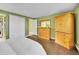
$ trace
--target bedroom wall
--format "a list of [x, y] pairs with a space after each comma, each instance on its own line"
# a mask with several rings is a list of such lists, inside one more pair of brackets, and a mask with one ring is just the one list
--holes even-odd
[[25, 36], [27, 37], [29, 34], [29, 20], [28, 19], [30, 18], [25, 18]]
[[4, 16], [4, 27], [3, 31], [4, 31], [3, 35], [4, 39], [8, 39], [9, 37], [9, 15], [7, 13], [3, 12], [0, 11], [0, 16]]
[[29, 26], [28, 31], [29, 29], [29, 35], [37, 35], [37, 19], [35, 19], [29, 18], [28, 21], [29, 21], [29, 25], [27, 26]]
[[79, 6], [74, 10], [75, 12], [75, 20], [76, 18], [75, 23], [75, 38], [76, 42], [75, 43], [78, 48], [79, 48]]

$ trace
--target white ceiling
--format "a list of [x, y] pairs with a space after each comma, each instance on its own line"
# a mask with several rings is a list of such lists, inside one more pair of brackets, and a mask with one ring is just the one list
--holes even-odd
[[5, 4], [1, 3], [3, 4], [0, 3], [0, 9], [8, 11], [13, 12], [24, 15], [32, 17], [37, 17], [50, 15], [54, 13], [60, 12], [63, 11], [74, 10], [74, 8], [78, 5], [75, 3], [69, 3], [71, 4], [67, 3], [42, 3], [44, 4], [40, 3], [3, 3]]

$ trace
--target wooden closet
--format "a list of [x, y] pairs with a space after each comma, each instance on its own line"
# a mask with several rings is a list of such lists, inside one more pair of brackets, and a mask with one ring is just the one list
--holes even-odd
[[74, 14], [69, 12], [67, 13], [62, 14], [64, 15], [56, 16], [55, 19], [55, 26], [56, 24], [55, 31], [55, 38], [56, 38], [55, 42], [60, 45], [68, 49], [75, 47], [74, 46]]

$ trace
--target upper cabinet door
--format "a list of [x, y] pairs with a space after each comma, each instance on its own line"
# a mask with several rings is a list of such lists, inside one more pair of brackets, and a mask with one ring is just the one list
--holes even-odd
[[55, 21], [57, 22], [55, 22], [56, 28], [55, 26], [56, 31], [58, 31], [68, 33], [73, 33], [74, 31], [74, 15], [71, 13], [65, 13], [65, 14], [58, 16], [57, 16]]
[[56, 31], [63, 32], [63, 21], [62, 16], [58, 16], [56, 17], [55, 18], [55, 27], [56, 25], [55, 30]]
[[64, 27], [62, 28], [64, 28], [64, 32], [69, 33], [74, 33], [74, 15], [72, 13], [68, 13], [64, 15], [63, 18], [64, 21], [63, 22]]

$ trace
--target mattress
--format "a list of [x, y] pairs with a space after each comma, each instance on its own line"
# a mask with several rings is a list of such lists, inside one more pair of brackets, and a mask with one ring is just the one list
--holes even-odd
[[5, 42], [0, 42], [0, 55], [16, 55], [16, 52]]
[[8, 40], [8, 43], [12, 48], [18, 55], [46, 55], [46, 53], [44, 49], [43, 48], [39, 43], [27, 38], [23, 38], [19, 37], [20, 38], [13, 38]]

